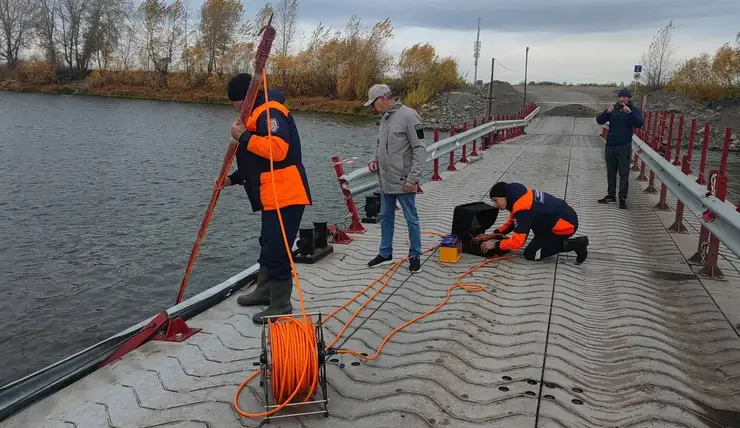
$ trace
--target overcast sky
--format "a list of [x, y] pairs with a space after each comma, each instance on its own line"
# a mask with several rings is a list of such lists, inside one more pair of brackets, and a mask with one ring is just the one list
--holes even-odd
[[[300, 28], [307, 38], [319, 22], [339, 30], [343, 29], [352, 14], [358, 15], [367, 27], [389, 16], [393, 25], [395, 36], [388, 46], [391, 53], [398, 56], [404, 47], [426, 42], [433, 44], [441, 56], [452, 55], [458, 57], [461, 73], [467, 73], [469, 82], [473, 80], [474, 70], [473, 46], [476, 37], [477, 19], [481, 18], [481, 52], [478, 69], [478, 79], [490, 79], [491, 58], [496, 57], [495, 79], [517, 83], [524, 79], [525, 47], [529, 47], [528, 80], [575, 81], [629, 81], [632, 77], [633, 66], [639, 63], [640, 55], [647, 50], [653, 36], [672, 19], [675, 27], [674, 33], [675, 59], [680, 60], [705, 52], [712, 53], [725, 42], [734, 42], [736, 34], [740, 31], [740, 0], [445, 0], [300, 0], [299, 11]], [[243, 1], [247, 13], [251, 18], [264, 2]], [[189, 6], [197, 11], [203, 0], [188, 0]]]

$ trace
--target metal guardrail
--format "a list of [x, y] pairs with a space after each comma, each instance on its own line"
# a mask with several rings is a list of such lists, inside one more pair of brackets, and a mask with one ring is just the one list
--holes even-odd
[[[704, 123], [702, 134], [697, 128], [697, 119], [688, 119], [684, 116], [666, 112], [651, 112], [643, 111], [644, 125], [634, 131], [632, 142], [633, 154], [631, 171], [639, 173], [635, 180], [648, 183], [644, 193], [659, 194], [659, 200], [653, 209], [665, 211], [671, 210], [667, 197], [669, 190], [676, 198], [674, 223], [666, 229], [672, 232], [683, 233], [689, 230], [684, 224], [684, 212], [687, 207], [700, 221], [700, 232], [695, 253], [688, 259], [689, 263], [702, 266], [700, 273], [712, 278], [724, 277], [718, 263], [720, 256], [720, 243], [724, 244], [731, 252], [740, 258], [740, 201], [736, 206], [726, 201], [728, 192], [727, 162], [731, 145], [732, 128], [725, 128], [719, 168], [706, 171], [712, 123]], [[701, 148], [698, 170], [693, 166], [692, 159], [695, 147]], [[606, 139], [610, 130], [605, 124], [602, 128], [601, 136]], [[697, 144], [696, 137], [702, 137], [701, 146]], [[662, 183], [658, 186], [655, 182], [656, 178]]]
[[707, 187], [696, 182], [695, 177], [684, 174], [679, 166], [673, 164], [635, 134], [632, 141], [633, 149], [639, 154], [640, 158], [657, 177], [683, 204], [687, 208], [698, 217], [703, 218], [702, 224], [735, 254], [740, 257], [740, 214], [732, 203], [721, 200], [715, 196], [716, 192], [708, 192]]
[[[536, 107], [532, 112], [523, 119], [515, 120], [494, 121], [486, 123], [471, 129], [428, 145], [426, 146], [427, 155], [425, 163], [438, 159], [486, 135], [499, 131], [527, 126], [537, 115], [540, 111], [540, 107]], [[378, 188], [379, 184], [377, 176], [378, 172], [371, 172], [368, 167], [355, 170], [348, 174], [339, 177], [342, 182], [343, 189], [348, 190], [351, 196], [359, 195]]]

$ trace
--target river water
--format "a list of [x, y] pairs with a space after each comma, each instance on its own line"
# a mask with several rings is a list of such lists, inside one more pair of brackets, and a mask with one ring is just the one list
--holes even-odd
[[[187, 260], [212, 192], [212, 182], [219, 170], [235, 113], [230, 107], [88, 97], [0, 92], [0, 362], [0, 386], [41, 368], [120, 331], [174, 304]], [[332, 155], [358, 156], [358, 166], [364, 165], [373, 151], [377, 128], [374, 119], [296, 112], [314, 203], [305, 213], [304, 221], [344, 222], [346, 210], [330, 159]], [[259, 214], [251, 212], [243, 187], [232, 187], [223, 190], [190, 279], [186, 298], [222, 281], [255, 263], [258, 254]], [[733, 153], [728, 167], [733, 195], [740, 193], [740, 164]], [[710, 168], [718, 165], [719, 153], [709, 157]], [[432, 168], [426, 167], [423, 176], [429, 177]]]
[[[152, 101], [0, 92], [0, 335], [0, 386], [26, 375], [124, 329], [174, 304], [187, 261], [212, 192], [212, 181], [219, 172], [235, 113], [229, 106], [194, 105]], [[374, 119], [297, 113], [305, 163], [315, 204], [306, 210], [304, 221], [342, 222], [346, 211], [330, 159], [332, 155], [359, 156], [358, 164], [365, 164], [374, 148], [376, 127]], [[260, 213], [252, 213], [242, 186], [223, 189], [190, 278], [186, 297], [209, 288], [257, 262]]]

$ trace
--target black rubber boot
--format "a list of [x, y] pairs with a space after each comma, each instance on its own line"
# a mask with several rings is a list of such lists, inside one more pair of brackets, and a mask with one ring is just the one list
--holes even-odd
[[564, 242], [563, 248], [563, 252], [576, 251], [576, 264], [582, 264], [586, 259], [588, 254], [587, 247], [589, 243], [587, 236], [581, 236], [583, 237], [571, 238]]
[[291, 295], [293, 287], [293, 282], [291, 278], [287, 280], [281, 280], [271, 281], [269, 285], [270, 289], [270, 306], [265, 310], [254, 315], [252, 319], [255, 324], [263, 324], [264, 322], [263, 317], [267, 316], [282, 315], [287, 315], [292, 313]]
[[258, 274], [257, 284], [255, 289], [252, 293], [241, 295], [237, 298], [237, 303], [242, 306], [265, 306], [270, 304], [270, 296], [268, 276], [268, 271], [266, 266], [260, 266]]

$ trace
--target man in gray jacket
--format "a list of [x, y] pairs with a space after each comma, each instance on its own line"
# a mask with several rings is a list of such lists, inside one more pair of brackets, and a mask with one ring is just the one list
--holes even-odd
[[383, 116], [380, 121], [375, 156], [368, 165], [369, 169], [378, 173], [381, 191], [381, 241], [378, 255], [368, 263], [369, 267], [390, 263], [393, 259], [392, 241], [394, 232], [396, 200], [400, 203], [408, 227], [410, 240], [409, 259], [409, 269], [412, 274], [421, 271], [421, 229], [416, 204], [416, 196], [423, 166], [426, 159], [426, 150], [424, 142], [424, 128], [419, 115], [416, 111], [406, 106], [392, 95], [390, 88], [384, 84], [375, 84], [368, 91], [368, 101], [363, 105], [370, 106]]

